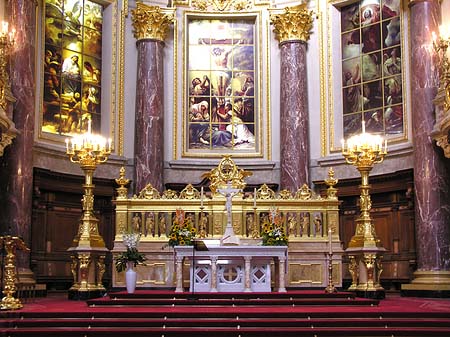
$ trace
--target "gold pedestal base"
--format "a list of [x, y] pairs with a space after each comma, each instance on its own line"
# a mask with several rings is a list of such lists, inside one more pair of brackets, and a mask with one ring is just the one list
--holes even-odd
[[76, 248], [70, 248], [72, 261], [71, 267], [71, 271], [75, 282], [69, 290], [69, 299], [83, 300], [95, 297], [103, 296], [101, 295], [106, 292], [102, 282], [103, 275], [105, 271], [105, 258], [107, 250], [106, 248], [100, 249], [95, 249], [87, 250], [81, 249], [74, 247]]

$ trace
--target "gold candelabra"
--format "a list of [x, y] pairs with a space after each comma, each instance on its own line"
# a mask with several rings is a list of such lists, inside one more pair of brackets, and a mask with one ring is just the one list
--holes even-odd
[[384, 297], [384, 290], [380, 284], [380, 275], [382, 270], [380, 253], [385, 250], [377, 236], [375, 230], [370, 214], [370, 210], [372, 205], [370, 195], [369, 175], [374, 165], [383, 161], [387, 153], [387, 141], [383, 140], [381, 136], [368, 133], [365, 132], [365, 124], [363, 120], [361, 134], [353, 136], [346, 141], [342, 141], [342, 153], [347, 163], [355, 166], [360, 173], [362, 181], [360, 186], [360, 215], [356, 222], [356, 230], [348, 245], [347, 252], [352, 263], [349, 268], [354, 280], [349, 290], [361, 291], [361, 296], [368, 297]]
[[11, 95], [9, 91], [10, 91], [10, 84], [9, 77], [7, 69], [8, 61], [8, 57], [13, 48], [15, 41], [15, 29], [9, 30], [9, 25], [7, 21], [2, 21], [2, 25], [0, 33], [0, 106], [6, 111], [7, 99], [6, 101], [7, 95]]
[[4, 287], [3, 292], [5, 296], [1, 299], [0, 308], [2, 310], [14, 310], [22, 308], [23, 306], [19, 298], [14, 298], [14, 295], [17, 289], [16, 265], [15, 264], [16, 259], [15, 255], [17, 248], [21, 249], [25, 251], [30, 251], [21, 238], [17, 237], [13, 237], [9, 235], [4, 236], [0, 236], [0, 247], [4, 247], [6, 254], [4, 262]]
[[382, 162], [387, 152], [387, 140], [383, 141], [382, 137], [378, 135], [374, 135], [365, 132], [365, 124], [363, 121], [362, 128], [362, 133], [351, 137], [346, 142], [342, 140], [342, 153], [347, 163], [355, 166], [361, 175], [362, 181], [360, 188], [360, 215], [357, 221], [356, 233], [349, 243], [349, 247], [376, 247], [380, 246], [380, 241], [376, 236], [375, 231], [370, 214], [371, 204], [369, 178], [369, 174], [375, 164]]
[[[69, 297], [79, 299], [91, 297], [85, 294], [91, 291], [105, 290], [101, 283], [101, 279], [105, 270], [104, 262], [106, 249], [105, 243], [98, 230], [98, 220], [93, 213], [94, 197], [93, 190], [95, 186], [93, 183], [93, 175], [95, 170], [98, 165], [106, 162], [111, 152], [111, 140], [107, 140], [100, 135], [91, 134], [91, 123], [89, 120], [87, 132], [66, 140], [66, 150], [71, 162], [79, 164], [85, 175], [84, 193], [82, 201], [82, 205], [83, 211], [77, 234], [73, 240], [73, 246], [68, 250], [73, 252], [72, 259], [72, 272], [74, 279], [74, 284], [70, 290], [77, 292], [84, 292], [81, 296], [76, 295], [72, 296], [69, 292]], [[99, 295], [94, 293], [93, 296]]]

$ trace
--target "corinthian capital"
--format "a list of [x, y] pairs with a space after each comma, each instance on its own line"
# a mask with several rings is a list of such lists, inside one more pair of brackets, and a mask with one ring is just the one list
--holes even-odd
[[164, 13], [159, 6], [149, 6], [138, 2], [136, 9], [132, 10], [132, 24], [134, 29], [133, 34], [137, 40], [146, 39], [153, 39], [164, 42], [170, 25], [174, 20], [173, 11], [169, 12], [166, 10]]
[[300, 40], [306, 42], [309, 40], [311, 30], [313, 22], [313, 11], [308, 11], [306, 3], [301, 4], [293, 7], [286, 7], [284, 13], [278, 14], [272, 14], [270, 17], [271, 21], [274, 26], [274, 32], [278, 41], [281, 43], [287, 41], [296, 41]]

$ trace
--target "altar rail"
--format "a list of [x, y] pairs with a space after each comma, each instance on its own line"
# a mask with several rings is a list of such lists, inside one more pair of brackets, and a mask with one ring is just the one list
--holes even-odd
[[[289, 253], [287, 286], [300, 287], [304, 286], [315, 287], [326, 286], [327, 277], [326, 256], [329, 249], [333, 250], [333, 264], [337, 266], [333, 273], [335, 284], [339, 287], [342, 278], [341, 263], [342, 250], [340, 246], [339, 231], [339, 203], [334, 186], [337, 181], [330, 170], [327, 194], [323, 197], [315, 194], [307, 185], [303, 185], [297, 192], [293, 193], [286, 190], [277, 193], [264, 184], [252, 193], [241, 193], [232, 198], [232, 224], [235, 234], [240, 238], [241, 244], [256, 245], [261, 243], [261, 233], [264, 223], [269, 221], [270, 209], [277, 208], [282, 216], [282, 222], [289, 240]], [[177, 209], [183, 209], [187, 217], [191, 217], [196, 228], [199, 237], [203, 239], [218, 239], [223, 235], [227, 222], [227, 214], [225, 208], [225, 197], [217, 193], [203, 192], [189, 184], [180, 193], [169, 189], [161, 193], [148, 184], [138, 195], [129, 196], [122, 173], [120, 178], [116, 180], [120, 185], [115, 203], [116, 207], [116, 233], [113, 254], [117, 254], [124, 250], [122, 239], [122, 233], [133, 231], [142, 233], [138, 250], [147, 254], [147, 266], [140, 267], [143, 272], [137, 286], [174, 286], [173, 252], [167, 248], [168, 238]], [[123, 286], [123, 276], [116, 273], [113, 277], [114, 286]], [[332, 244], [330, 249], [329, 230], [331, 230]], [[189, 282], [188, 275], [185, 282]]]

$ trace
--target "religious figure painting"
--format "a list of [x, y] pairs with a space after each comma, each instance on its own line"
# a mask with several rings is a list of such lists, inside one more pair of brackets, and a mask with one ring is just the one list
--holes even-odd
[[219, 19], [206, 17], [202, 18], [196, 17], [188, 21], [187, 52], [187, 106], [185, 119], [186, 129], [186, 150], [195, 153], [218, 153], [230, 150], [243, 153], [251, 153], [257, 151], [258, 127], [257, 101], [255, 94], [255, 83], [258, 83], [257, 73], [255, 37], [255, 17]]
[[341, 48], [342, 70], [342, 109], [344, 138], [356, 133], [362, 128], [358, 124], [365, 120], [367, 130], [388, 136], [402, 134], [405, 129], [403, 125], [404, 121], [403, 115], [404, 111], [403, 105], [402, 60], [400, 0], [361, 0], [340, 8], [341, 14]]
[[99, 130], [101, 122], [101, 112], [100, 108], [101, 96], [101, 61], [102, 17], [103, 7], [94, 1], [86, 0], [45, 0], [44, 36], [45, 42], [42, 61], [44, 77], [42, 105], [41, 128], [42, 134], [67, 135], [86, 132], [90, 121], [93, 130]]

